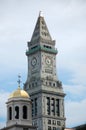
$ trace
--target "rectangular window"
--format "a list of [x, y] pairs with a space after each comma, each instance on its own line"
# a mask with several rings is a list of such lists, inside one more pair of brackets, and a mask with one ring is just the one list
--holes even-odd
[[50, 87], [52, 85], [50, 81], [49, 84]]
[[15, 119], [19, 119], [19, 106], [16, 106], [15, 109], [15, 114], [16, 112]]
[[53, 127], [53, 130], [56, 130], [56, 127]]
[[35, 98], [35, 115], [37, 115], [37, 98]]
[[9, 120], [12, 120], [12, 107], [9, 107], [9, 113], [8, 111], [9, 115]]
[[[56, 130], [61, 130], [60, 128], [56, 128]], [[63, 130], [63, 129], [62, 129]]]
[[23, 128], [23, 130], [28, 130], [28, 128]]
[[55, 87], [55, 83], [53, 83], [54, 88]]
[[48, 124], [51, 124], [51, 120], [48, 120]]
[[51, 100], [51, 107], [52, 115], [55, 115], [55, 99], [53, 97]]
[[60, 116], [60, 112], [59, 103], [59, 99], [56, 99], [56, 112], [57, 116]]
[[31, 100], [32, 102], [32, 118], [34, 114], [34, 105], [33, 107], [34, 103], [33, 105], [33, 100]]
[[48, 130], [51, 130], [51, 126], [48, 126]]
[[52, 123], [54, 125], [56, 125], [56, 120], [53, 120]]
[[47, 114], [50, 115], [50, 99], [51, 98], [47, 97]]
[[61, 123], [60, 121], [59, 121], [57, 121], [57, 125], [59, 125], [60, 127]]

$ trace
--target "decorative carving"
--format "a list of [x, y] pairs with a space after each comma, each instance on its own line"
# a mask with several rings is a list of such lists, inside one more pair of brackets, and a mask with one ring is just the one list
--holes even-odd
[[53, 80], [53, 77], [51, 76], [47, 76], [46, 79], [49, 80]]
[[37, 58], [35, 57], [33, 57], [31, 61], [31, 65], [34, 67], [37, 63]]
[[32, 69], [31, 73], [33, 74], [38, 72], [38, 69]]
[[53, 72], [53, 70], [49, 69], [45, 69], [45, 72], [48, 73], [52, 74]]
[[57, 83], [57, 87], [63, 88], [62, 87], [62, 82], [58, 80]]

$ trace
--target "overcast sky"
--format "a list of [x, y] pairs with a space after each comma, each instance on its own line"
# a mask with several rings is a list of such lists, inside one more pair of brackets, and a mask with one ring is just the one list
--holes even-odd
[[24, 83], [27, 77], [27, 57], [25, 56], [25, 52], [27, 48], [27, 41], [30, 41], [40, 10], [42, 11], [50, 33], [52, 37], [52, 39], [56, 40], [56, 48], [58, 49], [57, 62], [57, 73], [59, 80], [61, 80], [63, 84], [64, 92], [66, 93], [65, 102], [65, 107], [66, 125], [67, 127], [71, 127], [86, 123], [86, 0], [30, 0], [0, 0], [0, 128], [4, 126], [5, 126], [6, 118], [6, 108], [5, 103], [7, 100], [8, 96], [11, 92], [17, 88], [17, 77], [18, 73], [20, 73], [22, 77], [22, 84]]

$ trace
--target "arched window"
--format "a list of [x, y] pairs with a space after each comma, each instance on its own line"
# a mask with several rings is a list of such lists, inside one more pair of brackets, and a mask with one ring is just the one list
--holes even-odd
[[15, 112], [15, 118], [18, 119], [19, 119], [19, 107], [17, 106], [16, 105], [15, 110], [16, 114]]
[[9, 120], [12, 120], [12, 107], [9, 107]]
[[23, 106], [23, 119], [27, 119], [27, 106]]

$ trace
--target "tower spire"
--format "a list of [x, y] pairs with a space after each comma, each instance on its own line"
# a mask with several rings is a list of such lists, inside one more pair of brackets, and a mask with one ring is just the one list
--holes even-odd
[[45, 21], [43, 15], [42, 10], [41, 12], [40, 10], [39, 15], [35, 28], [31, 39], [31, 43], [35, 43], [38, 42], [36, 43], [40, 42], [40, 39], [45, 42], [47, 41], [48, 42], [52, 42], [52, 39], [49, 32]]
[[43, 12], [41, 11], [39, 11], [39, 17], [43, 17]]

